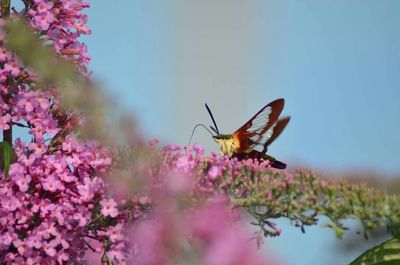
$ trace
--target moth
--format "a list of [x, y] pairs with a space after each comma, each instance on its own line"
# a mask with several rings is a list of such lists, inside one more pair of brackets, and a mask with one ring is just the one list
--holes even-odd
[[278, 119], [284, 107], [284, 99], [280, 98], [273, 101], [266, 105], [244, 124], [241, 127], [231, 134], [221, 134], [218, 128], [213, 115], [207, 104], [205, 106], [212, 120], [214, 126], [209, 126], [215, 135], [208, 130], [212, 135], [213, 138], [220, 148], [220, 153], [229, 157], [237, 157], [239, 160], [251, 158], [261, 160], [268, 160], [273, 168], [286, 169], [286, 164], [267, 154], [269, 145], [280, 135], [287, 125], [290, 120], [289, 116]]

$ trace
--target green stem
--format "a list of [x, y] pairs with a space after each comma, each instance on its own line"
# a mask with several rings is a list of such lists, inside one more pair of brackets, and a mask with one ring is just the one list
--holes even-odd
[[11, 146], [12, 144], [13, 139], [12, 132], [12, 128], [10, 125], [10, 129], [4, 131], [3, 137], [3, 141], [6, 142], [8, 142]]

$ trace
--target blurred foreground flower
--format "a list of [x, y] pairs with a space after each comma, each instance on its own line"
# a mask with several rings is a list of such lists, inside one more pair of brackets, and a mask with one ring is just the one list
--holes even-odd
[[178, 264], [207, 264], [211, 265], [238, 264], [277, 264], [272, 262], [267, 262], [256, 249], [253, 244], [249, 244], [249, 237], [240, 223], [234, 221], [232, 214], [228, 211], [229, 205], [226, 200], [215, 198], [212, 201], [199, 205], [195, 208], [184, 211], [174, 208], [167, 210], [163, 207], [162, 209], [157, 208], [152, 215], [147, 218], [137, 226], [134, 226], [130, 233], [137, 253], [132, 260], [137, 264], [171, 264], [175, 262]]

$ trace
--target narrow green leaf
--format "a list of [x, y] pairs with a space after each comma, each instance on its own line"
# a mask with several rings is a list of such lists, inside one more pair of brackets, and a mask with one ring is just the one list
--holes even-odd
[[400, 238], [392, 238], [370, 249], [365, 252], [350, 264], [351, 265], [393, 265], [400, 264]]
[[10, 143], [5, 141], [6, 142], [2, 142], [2, 148], [4, 168], [5, 175], [6, 179], [8, 177], [9, 169], [11, 161], [11, 147]]

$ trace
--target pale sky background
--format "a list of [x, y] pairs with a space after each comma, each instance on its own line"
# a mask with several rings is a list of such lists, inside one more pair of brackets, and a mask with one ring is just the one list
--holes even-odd
[[[118, 0], [114, 1], [91, 1], [88, 22], [94, 33], [85, 39], [93, 59], [90, 66], [96, 78], [110, 91], [119, 107], [136, 116], [148, 138], [158, 138], [165, 144], [170, 143], [187, 144], [193, 126], [197, 123], [211, 124], [203, 102], [210, 104], [222, 132], [231, 133], [268, 102], [280, 97], [287, 99], [284, 114], [291, 115], [292, 119], [286, 130], [270, 148], [271, 154], [285, 161], [292, 167], [303, 166], [338, 175], [357, 170], [377, 172], [387, 176], [394, 176], [400, 172], [400, 119], [400, 37], [398, 27], [400, 23], [400, 0], [285, 0], [281, 1], [263, 0]], [[283, 234], [279, 239], [267, 239], [266, 246], [287, 265], [324, 264], [346, 264], [359, 253], [348, 255], [331, 252], [335, 239], [333, 231], [317, 227], [307, 230], [306, 235], [282, 221]], [[206, 132], [198, 130], [193, 140], [216, 152], [217, 147]]]

